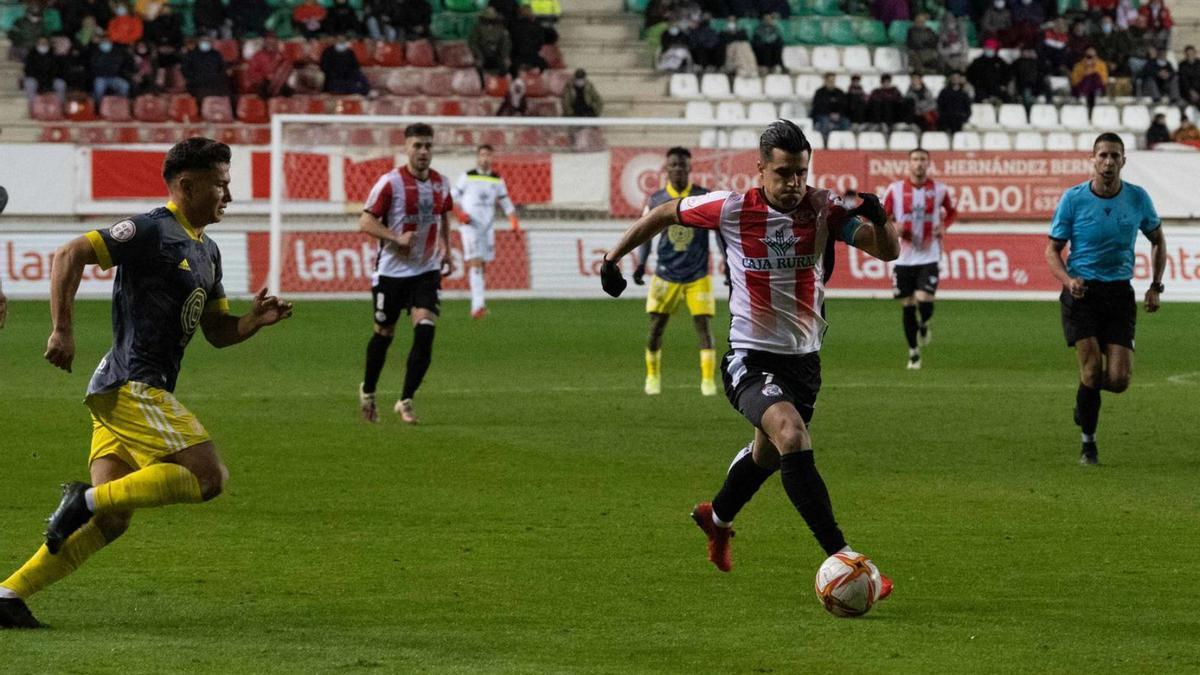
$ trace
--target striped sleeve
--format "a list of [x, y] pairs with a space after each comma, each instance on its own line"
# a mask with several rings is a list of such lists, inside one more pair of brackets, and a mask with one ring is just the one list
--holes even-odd
[[383, 175], [376, 183], [369, 194], [363, 210], [386, 223], [386, 218], [391, 209], [393, 196], [393, 191], [390, 173]]
[[732, 193], [728, 191], [718, 191], [701, 195], [683, 198], [679, 203], [677, 209], [677, 220], [681, 224], [689, 227], [716, 230], [720, 228], [721, 216], [725, 201]]

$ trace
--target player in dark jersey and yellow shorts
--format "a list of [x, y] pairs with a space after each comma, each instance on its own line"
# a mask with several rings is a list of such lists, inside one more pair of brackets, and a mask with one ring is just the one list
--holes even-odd
[[[701, 393], [707, 397], [717, 394], [715, 378], [715, 355], [709, 319], [715, 315], [715, 303], [710, 272], [709, 240], [706, 232], [676, 225], [667, 229], [659, 238], [655, 268], [648, 291], [646, 310], [651, 317], [649, 338], [645, 356], [647, 372], [644, 391], [648, 396], [661, 393], [661, 348], [663, 332], [671, 315], [683, 301], [692, 317], [699, 341], [701, 369]], [[706, 194], [708, 189], [690, 183], [691, 153], [681, 146], [668, 149], [666, 166], [668, 182], [666, 187], [649, 196], [645, 212], [673, 199]], [[639, 247], [638, 262], [633, 275], [634, 282], [642, 286], [646, 270], [646, 261], [651, 251], [651, 241]]]
[[24, 603], [30, 596], [75, 571], [92, 554], [120, 536], [128, 527], [134, 509], [206, 501], [220, 494], [228, 474], [204, 426], [173, 395], [184, 349], [198, 328], [213, 346], [224, 347], [246, 340], [259, 330], [291, 316], [292, 306], [260, 290], [248, 315], [231, 316], [222, 283], [221, 257], [217, 246], [205, 233], [205, 227], [220, 220], [229, 201], [230, 147], [206, 138], [192, 138], [175, 145], [167, 154], [162, 172], [172, 199], [164, 206], [77, 238], [56, 250], [51, 277], [51, 315], [53, 327], [44, 358], [69, 373], [75, 354], [71, 306], [86, 264], [117, 269], [112, 304], [113, 345], [91, 376], [85, 401], [91, 413], [93, 432], [89, 461], [91, 483], [75, 482], [64, 484], [62, 500], [48, 522], [44, 543], [29, 561], [0, 584], [0, 628], [34, 628], [40, 625]]

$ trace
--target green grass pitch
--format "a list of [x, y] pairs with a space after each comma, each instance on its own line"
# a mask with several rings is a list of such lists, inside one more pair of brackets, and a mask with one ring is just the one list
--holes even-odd
[[[641, 394], [646, 317], [633, 301], [495, 301], [486, 321], [471, 322], [464, 302], [447, 302], [431, 371], [416, 401], [424, 424], [409, 429], [390, 413], [410, 339], [402, 330], [382, 378], [384, 422], [372, 427], [358, 421], [356, 396], [371, 316], [364, 302], [301, 302], [292, 321], [222, 352], [194, 340], [176, 392], [211, 431], [233, 474], [227, 493], [212, 503], [138, 512], [129, 533], [72, 577], [34, 598], [30, 606], [52, 630], [0, 633], [0, 673], [320, 672], [543, 673], [1097, 672], [1199, 670], [1196, 566], [1200, 528], [1196, 415], [1200, 408], [1199, 305], [1167, 304], [1159, 315], [1141, 316], [1133, 387], [1120, 397], [1105, 394], [1099, 438], [1103, 467], [1077, 466], [1078, 430], [1070, 423], [1076, 379], [1073, 353], [1063, 346], [1056, 303], [940, 302], [922, 372], [905, 371], [899, 307], [890, 301], [830, 301], [823, 388], [813, 429], [818, 459], [847, 538], [897, 581], [895, 594], [862, 620], [838, 620], [821, 611], [811, 585], [823, 555], [774, 478], [738, 517], [734, 572], [721, 575], [705, 559], [703, 538], [687, 516], [694, 502], [712, 497], [732, 456], [749, 439], [749, 426], [723, 399], [700, 397], [694, 335], [684, 315], [667, 328], [663, 396]], [[0, 347], [0, 577], [33, 552], [62, 480], [83, 479], [90, 424], [81, 400], [86, 380], [109, 342], [108, 303], [79, 303], [75, 373], [56, 372], [41, 359], [49, 323], [46, 303], [14, 302]], [[728, 315], [722, 306], [715, 327], [723, 345]]]

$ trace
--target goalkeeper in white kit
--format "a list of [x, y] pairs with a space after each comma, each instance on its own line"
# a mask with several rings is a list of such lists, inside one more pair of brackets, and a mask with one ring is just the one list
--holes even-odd
[[493, 221], [497, 202], [503, 210], [513, 230], [520, 230], [515, 208], [509, 196], [505, 182], [492, 168], [493, 147], [485, 144], [477, 148], [477, 168], [464, 173], [453, 186], [452, 193], [455, 211], [461, 224], [460, 232], [471, 293], [472, 319], [480, 319], [486, 316], [484, 268], [495, 259], [495, 236]]

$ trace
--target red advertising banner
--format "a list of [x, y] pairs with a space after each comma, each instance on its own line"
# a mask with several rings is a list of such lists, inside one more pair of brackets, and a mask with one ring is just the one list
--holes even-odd
[[[610, 151], [610, 214], [617, 217], [635, 217], [641, 214], [647, 198], [666, 184], [665, 155], [668, 148], [634, 148], [612, 147]], [[692, 151], [692, 182], [712, 190], [746, 191], [758, 184], [757, 151], [739, 150], [713, 150], [699, 149]]]
[[108, 150], [94, 147], [91, 152], [91, 186], [92, 198], [96, 200], [111, 199], [126, 199], [167, 198], [168, 192], [162, 177], [162, 170], [165, 151], [151, 150]]

